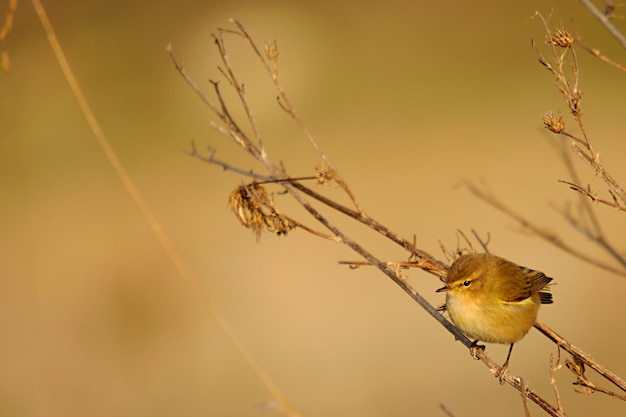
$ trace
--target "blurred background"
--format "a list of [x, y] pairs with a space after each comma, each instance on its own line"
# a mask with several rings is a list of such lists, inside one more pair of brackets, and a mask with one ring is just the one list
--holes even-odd
[[[163, 48], [169, 42], [196, 82], [210, 92], [209, 80], [220, 79], [217, 54], [210, 34], [232, 17], [240, 20], [259, 43], [278, 40], [281, 81], [303, 119], [370, 215], [443, 260], [440, 244], [454, 250], [459, 229], [491, 236], [490, 251], [555, 277], [555, 304], [541, 308], [540, 319], [622, 377], [626, 375], [624, 328], [626, 279], [586, 264], [523, 231], [510, 219], [480, 201], [459, 184], [468, 180], [482, 184], [508, 205], [592, 256], [605, 256], [565, 222], [555, 208], [577, 204], [577, 196], [559, 181], [568, 175], [541, 121], [545, 111], [567, 111], [550, 74], [538, 65], [531, 38], [544, 45], [543, 25], [531, 17], [536, 9], [581, 34], [588, 44], [623, 62], [623, 52], [577, 1], [390, 1], [367, 4], [354, 1], [88, 1], [44, 2], [72, 68], [112, 146], [215, 308], [304, 416], [442, 416], [441, 403], [457, 416], [524, 415], [520, 395], [508, 386], [500, 386], [481, 364], [388, 279], [372, 268], [348, 269], [337, 261], [358, 259], [343, 246], [296, 231], [286, 237], [264, 236], [259, 243], [227, 209], [227, 194], [242, 182], [240, 177], [186, 156], [191, 141], [217, 149], [217, 156], [247, 170], [260, 168], [209, 126], [211, 114], [179, 76]], [[261, 411], [272, 399], [173, 266], [106, 161], [66, 85], [30, 2], [19, 2], [12, 33], [0, 47], [11, 56], [11, 73], [0, 76], [1, 185], [0, 414], [8, 416], [229, 416], [280, 415], [276, 410]], [[624, 96], [626, 76], [579, 51], [585, 125], [608, 171], [626, 186]], [[266, 77], [242, 42], [229, 37], [230, 55], [247, 87], [270, 153], [294, 175], [311, 175], [317, 161], [298, 129], [277, 107]], [[549, 400], [555, 397], [549, 382], [549, 363], [558, 350], [534, 329], [515, 347], [510, 370]], [[613, 416], [624, 412], [625, 403], [604, 396], [574, 393], [573, 376], [564, 368], [556, 376], [565, 409], [570, 416]], [[406, 252], [333, 214], [338, 224], [383, 260], [406, 260]], [[620, 251], [626, 247], [624, 213], [596, 207], [607, 237]], [[436, 305], [443, 302], [437, 278], [416, 270], [408, 272], [412, 285]], [[486, 352], [497, 362], [504, 361], [507, 346], [489, 345]], [[582, 183], [604, 188], [588, 169], [579, 164]], [[302, 212], [289, 203], [290, 214], [304, 219]], [[533, 415], [543, 414], [531, 404]]]

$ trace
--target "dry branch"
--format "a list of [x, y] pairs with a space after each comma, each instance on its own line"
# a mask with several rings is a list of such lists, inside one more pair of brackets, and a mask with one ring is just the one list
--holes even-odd
[[[440, 277], [445, 276], [448, 268], [446, 264], [389, 229], [366, 214], [347, 184], [339, 175], [300, 118], [279, 82], [277, 61], [278, 51], [274, 42], [263, 53], [242, 25], [233, 19], [236, 30], [220, 29], [214, 37], [223, 66], [219, 70], [238, 95], [239, 105], [244, 108], [248, 124], [253, 132], [252, 137], [247, 136], [230, 115], [231, 104], [225, 102], [217, 83], [213, 81], [213, 92], [216, 101], [209, 99], [190, 78], [169, 47], [168, 51], [177, 69], [190, 86], [208, 106], [220, 122], [212, 125], [220, 134], [233, 141], [262, 164], [267, 173], [261, 175], [232, 166], [226, 162], [217, 160], [213, 151], [208, 157], [200, 155], [194, 146], [189, 154], [201, 160], [258, 180], [274, 182], [296, 201], [338, 241], [346, 245], [363, 258], [367, 264], [372, 264], [391, 279], [460, 342], [470, 349], [472, 342], [463, 334], [432, 305], [410, 286], [399, 272], [400, 266], [416, 267]], [[320, 183], [332, 182], [340, 187], [350, 199], [355, 208], [348, 207], [328, 198], [287, 174], [281, 166], [270, 160], [266, 151], [266, 142], [257, 128], [245, 91], [228, 59], [225, 35], [232, 35], [245, 41], [254, 53], [278, 93], [278, 104], [300, 127], [309, 143], [319, 154], [321, 162], [317, 177]], [[342, 213], [396, 243], [409, 253], [409, 261], [401, 265], [381, 260], [363, 246], [350, 238], [318, 209], [314, 207], [311, 201], [316, 201], [335, 211]], [[527, 387], [521, 378], [503, 374], [502, 380], [523, 393], [524, 401], [531, 400], [552, 416], [565, 416], [560, 406], [555, 406]], [[285, 216], [275, 208], [275, 203], [260, 194], [245, 194], [268, 211], [260, 210], [258, 223], [265, 224], [269, 215]], [[501, 367], [485, 355], [484, 350], [478, 350], [475, 355], [496, 375]], [[250, 213], [241, 213], [239, 207], [236, 212], [243, 224], [251, 220]], [[258, 183], [253, 182], [245, 187], [256, 187]], [[256, 210], [256, 206], [251, 204], [252, 210]]]

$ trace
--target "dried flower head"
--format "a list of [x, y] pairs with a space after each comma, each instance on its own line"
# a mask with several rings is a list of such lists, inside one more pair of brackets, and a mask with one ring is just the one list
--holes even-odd
[[278, 56], [278, 49], [276, 40], [273, 40], [270, 44], [264, 43], [265, 53], [267, 58], [271, 60], [276, 60]]
[[573, 44], [574, 40], [573, 36], [563, 28], [557, 28], [555, 33], [550, 34], [548, 38], [547, 43], [564, 48], [569, 48]]
[[264, 231], [283, 235], [295, 228], [295, 224], [276, 210], [268, 196], [264, 186], [254, 181], [253, 183], [241, 186], [231, 193], [229, 197], [229, 205], [243, 226], [252, 230], [258, 239]]
[[273, 212], [268, 218], [270, 221], [267, 228], [269, 232], [270, 231], [275, 233], [280, 236], [285, 235], [290, 231], [295, 228], [295, 224], [290, 220], [276, 212]]
[[554, 133], [558, 134], [562, 132], [565, 128], [564, 120], [560, 113], [554, 114], [551, 112], [549, 112], [544, 115], [543, 120], [544, 126]]
[[316, 175], [318, 184], [325, 184], [333, 180], [336, 176], [336, 171], [328, 166], [323, 162], [321, 166], [316, 167]]

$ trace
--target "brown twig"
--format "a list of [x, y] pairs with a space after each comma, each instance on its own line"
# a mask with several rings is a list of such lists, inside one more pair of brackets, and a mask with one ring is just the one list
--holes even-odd
[[580, 0], [583, 5], [588, 9], [591, 14], [599, 20], [624, 49], [626, 49], [626, 38], [613, 24], [610, 19], [610, 14], [604, 13], [597, 8], [590, 0]]
[[[562, 118], [551, 115], [544, 118], [544, 125], [555, 134], [567, 136], [574, 141], [571, 145], [571, 150], [594, 170], [593, 171], [608, 185], [611, 194], [622, 201], [622, 203], [626, 203], [626, 192], [608, 172], [601, 163], [599, 154], [593, 148], [591, 142], [583, 123], [581, 106], [582, 94], [578, 87], [579, 79], [578, 63], [573, 45], [575, 38], [562, 28], [552, 31], [549, 27], [547, 20], [538, 12], [534, 15], [541, 20], [546, 31], [547, 41], [551, 46], [552, 57], [547, 60], [532, 41], [540, 63], [555, 77], [557, 87], [565, 99], [583, 137], [580, 139], [566, 132]], [[573, 81], [565, 74], [564, 67], [567, 55], [571, 57], [569, 61], [572, 67], [573, 75]], [[557, 52], [557, 47], [562, 48], [562, 52]], [[588, 0], [582, 0], [585, 4]]]
[[524, 377], [520, 377], [520, 384], [521, 388], [520, 391], [522, 399], [522, 401], [526, 417], [530, 417], [531, 416], [528, 402], [528, 389], [526, 385]]
[[550, 356], [550, 383], [553, 388], [558, 409], [564, 412], [559, 391], [558, 387], [556, 383], [556, 372], [562, 368], [561, 359], [561, 351], [560, 346], [557, 345], [557, 349], [558, 355], [555, 363], [552, 353]]
[[555, 234], [547, 231], [536, 225], [523, 216], [504, 204], [491, 194], [472, 183], [466, 183], [467, 188], [476, 196], [516, 221], [526, 230], [549, 242], [555, 246], [572, 255], [588, 263], [608, 271], [621, 275], [626, 276], [626, 271], [612, 266], [597, 259], [591, 257], [584, 252], [565, 242], [562, 238]]
[[626, 382], [617, 375], [604, 366], [600, 364], [589, 355], [559, 335], [557, 333], [541, 322], [537, 321], [534, 326], [539, 331], [546, 336], [560, 347], [577, 358], [583, 363], [597, 372], [620, 389], [626, 392]]
[[[239, 31], [237, 34], [243, 37], [256, 55], [272, 82], [278, 93], [278, 100], [279, 104], [299, 126], [310, 144], [317, 152], [322, 160], [323, 165], [328, 166], [331, 170], [335, 170], [329, 159], [319, 146], [310, 131], [297, 112], [290, 99], [285, 92], [278, 79], [277, 61], [278, 51], [276, 43], [269, 49], [272, 53], [264, 55], [245, 29], [241, 23], [233, 19], [230, 19], [231, 23], [235, 24]], [[335, 181], [351, 199], [356, 209], [364, 215], [356, 197], [342, 178], [337, 175]], [[274, 65], [268, 65], [268, 60], [272, 61]], [[221, 28], [220, 31], [225, 31]]]
[[[396, 243], [409, 252], [414, 259], [410, 266], [422, 269], [441, 278], [445, 277], [447, 273], [447, 265], [426, 252], [416, 247], [414, 243], [400, 237], [381, 223], [368, 216], [362, 211], [353, 210], [326, 197], [305, 186], [299, 182], [286, 178], [284, 181], [290, 182], [292, 186], [298, 190], [337, 211], [362, 223]], [[215, 150], [210, 150], [209, 156], [205, 156], [197, 152], [194, 144], [192, 142], [192, 149], [188, 154], [202, 161], [217, 165], [226, 170], [232, 171], [251, 178], [267, 181], [274, 180], [270, 177], [256, 174], [249, 170], [244, 170], [233, 166], [225, 162], [215, 158]]]
[[444, 414], [448, 417], [455, 417], [455, 415], [442, 403], [441, 405], [440, 403], [440, 408]]
[[590, 47], [583, 42], [580, 37], [576, 37], [575, 41], [577, 45], [581, 47], [589, 53], [601, 61], [621, 71], [626, 72], [626, 67], [618, 63], [602, 54], [598, 49]]
[[[527, 399], [531, 400], [550, 415], [564, 417], [566, 414], [551, 404], [546, 400], [535, 392], [526, 387], [525, 389], [522, 386], [522, 381], [520, 377], [511, 376], [506, 372], [499, 377], [501, 381], [510, 385], [520, 392], [524, 389], [524, 394]], [[483, 349], [477, 349], [476, 354], [477, 358], [481, 360], [490, 370], [493, 375], [498, 375], [498, 371], [502, 368], [498, 364], [492, 361], [492, 360], [485, 356]]]
[[285, 413], [292, 417], [300, 417], [299, 413], [291, 404], [285, 395], [269, 376], [259, 365], [225, 320], [212, 306], [208, 297], [195, 278], [184, 260], [139, 191], [117, 156], [107, 137], [101, 127], [74, 75], [70, 65], [59, 42], [52, 24], [45, 9], [39, 0], [33, 0], [33, 7], [38, 16], [63, 75], [90, 129], [101, 148], [104, 155], [152, 231], [176, 267], [181, 277], [197, 296], [206, 312], [212, 316], [217, 325], [231, 342], [245, 362], [258, 377], [261, 382], [271, 394], [280, 404]]
[[[319, 171], [320, 182], [334, 181], [349, 195], [357, 210], [354, 210], [339, 204], [305, 186], [298, 181], [289, 177], [282, 167], [274, 164], [268, 157], [259, 138], [260, 134], [254, 133], [256, 143], [243, 132], [228, 115], [227, 107], [223, 100], [219, 89], [215, 89], [220, 105], [215, 105], [212, 101], [209, 107], [224, 124], [223, 129], [218, 131], [236, 142], [262, 164], [269, 174], [265, 176], [272, 181], [279, 180], [278, 186], [283, 187], [287, 193], [332, 234], [340, 242], [348, 246], [368, 263], [378, 268], [408, 294], [430, 315], [467, 348], [473, 346], [471, 341], [462, 333], [434, 307], [410, 286], [399, 271], [403, 265], [386, 263], [380, 260], [358, 243], [350, 238], [324, 216], [318, 209], [314, 208], [306, 197], [311, 198], [362, 223], [407, 249], [415, 261], [411, 266], [416, 266], [441, 277], [447, 272], [447, 266], [429, 254], [415, 247], [415, 244], [399, 237], [383, 225], [367, 216], [360, 207], [344, 181], [340, 179], [335, 169], [329, 163], [298, 116], [278, 80], [276, 66], [269, 65], [258, 47], [240, 23], [233, 21], [238, 31], [220, 29], [220, 36], [215, 37], [220, 55], [226, 55], [226, 48], [222, 34], [234, 34], [245, 39], [259, 59], [279, 93], [280, 105], [303, 129], [312, 146], [319, 151], [323, 163]], [[565, 416], [563, 412], [526, 387], [519, 378], [505, 374], [500, 379], [523, 393], [524, 397], [534, 402], [552, 416]], [[240, 92], [239, 97], [240, 104], [246, 108], [247, 104], [246, 92], [238, 82], [228, 60], [222, 57], [224, 67], [221, 71], [227, 78], [231, 86]], [[484, 350], [479, 350], [476, 356], [495, 374], [499, 374], [501, 367], [485, 355]], [[174, 56], [170, 47], [169, 51], [177, 69], [203, 100], [204, 96], [184, 72], [184, 68]], [[214, 154], [205, 160], [226, 168], [227, 164], [215, 161]], [[246, 110], [247, 124], [256, 124], [251, 112]], [[191, 153], [197, 157], [195, 150]]]
[[603, 179], [608, 186], [611, 194], [620, 199], [622, 203], [626, 203], [626, 193], [613, 177], [608, 173], [600, 162], [600, 156], [596, 153], [592, 153], [592, 148], [583, 149], [576, 144], [572, 144], [572, 151], [591, 167], [598, 176]]
[[3, 24], [0, 30], [0, 42], [4, 41], [7, 38], [11, 31], [13, 26], [13, 19], [15, 11], [17, 8], [17, 0], [10, 0], [5, 10], [5, 15]]
[[584, 187], [576, 183], [564, 180], [559, 180], [559, 182], [566, 184], [572, 189], [585, 196], [590, 200], [594, 202], [600, 203], [620, 211], [626, 211], [626, 206], [621, 203], [613, 193], [609, 191], [610, 194], [613, 198], [609, 200], [598, 196], [597, 193], [593, 192], [590, 186]]
[[[592, 200], [606, 203], [608, 205], [617, 208], [626, 206], [626, 192], [608, 172], [601, 163], [599, 155], [594, 149], [583, 123], [581, 106], [582, 94], [578, 87], [579, 81], [579, 70], [574, 47], [574, 37], [561, 27], [553, 31], [549, 28], [548, 21], [539, 12], [534, 15], [541, 20], [546, 34], [547, 42], [551, 47], [551, 59], [546, 59], [533, 42], [540, 63], [554, 76], [557, 87], [564, 98], [577, 125], [582, 135], [582, 139], [575, 136], [565, 130], [565, 123], [560, 113], [554, 114], [550, 112], [544, 116], [544, 124], [549, 130], [558, 135], [567, 137], [573, 141], [570, 145], [570, 151], [590, 166], [596, 175], [602, 179], [608, 187], [608, 191], [614, 202], [599, 197], [592, 191], [590, 185], [583, 187], [568, 153], [562, 152], [563, 159], [572, 181], [562, 181], [567, 184], [581, 196], [581, 206], [585, 215], [577, 218], [568, 213], [563, 213], [566, 219], [578, 230], [601, 247], [626, 270], [626, 259], [608, 241], [604, 234], [591, 204]], [[567, 56], [572, 67], [573, 81], [568, 77], [564, 71]], [[584, 221], [590, 221], [590, 227], [586, 226]]]

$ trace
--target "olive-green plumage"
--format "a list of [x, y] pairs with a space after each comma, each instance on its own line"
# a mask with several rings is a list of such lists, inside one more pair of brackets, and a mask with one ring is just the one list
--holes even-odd
[[553, 279], [539, 272], [518, 265], [505, 259], [489, 254], [464, 254], [453, 263], [445, 280], [445, 286], [437, 291], [446, 291], [446, 308], [454, 325], [472, 339], [492, 343], [513, 344], [525, 336], [536, 320], [540, 305], [552, 303], [552, 295], [548, 292], [546, 287]]

